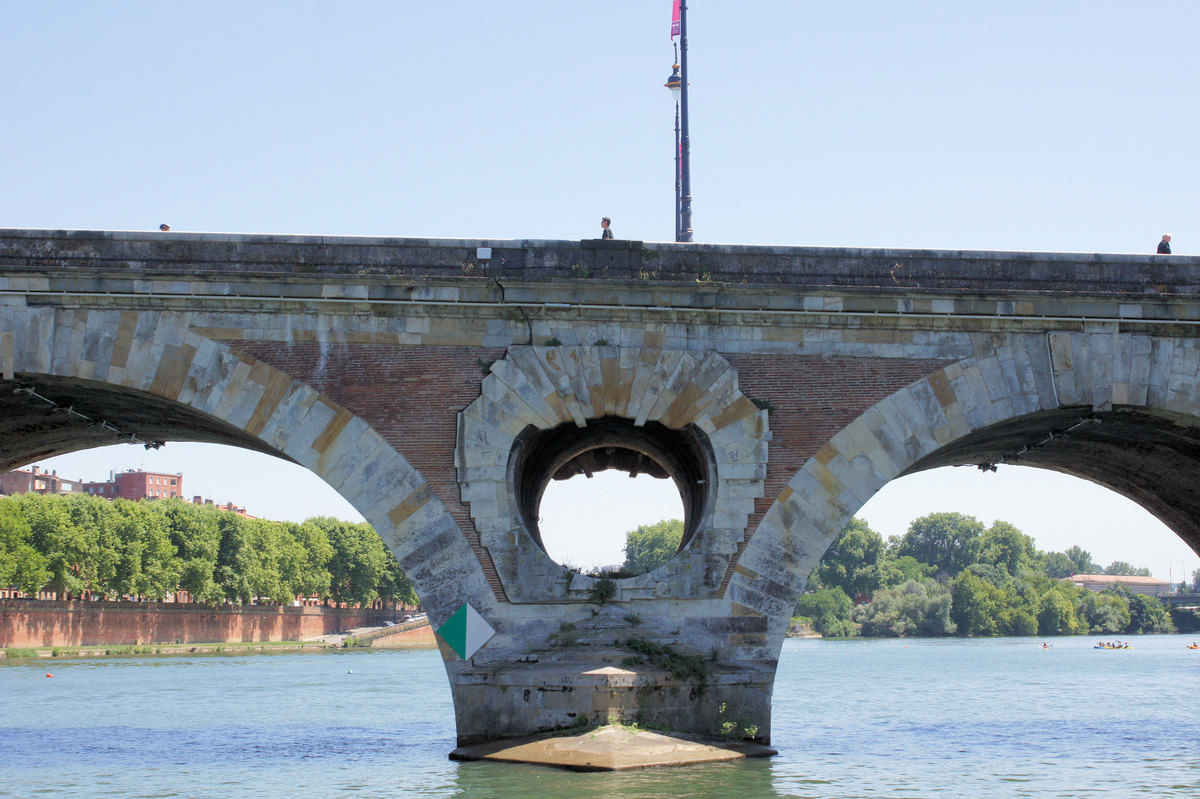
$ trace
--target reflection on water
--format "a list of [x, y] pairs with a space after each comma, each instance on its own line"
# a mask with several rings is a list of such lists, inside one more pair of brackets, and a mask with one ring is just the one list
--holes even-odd
[[1034, 640], [786, 642], [774, 699], [774, 758], [676, 769], [581, 774], [516, 764], [453, 762], [446, 757], [454, 745], [453, 714], [441, 660], [435, 651], [142, 658], [87, 661], [0, 662], [0, 797], [367, 797], [386, 796], [567, 798], [770, 797], [1082, 797], [1095, 795], [1193, 797], [1200, 778], [1200, 722], [1191, 699], [1200, 676], [1200, 652], [1188, 651], [1178, 636], [1138, 638], [1132, 651], [1093, 651], [1090, 640], [1067, 639], [1044, 651]]

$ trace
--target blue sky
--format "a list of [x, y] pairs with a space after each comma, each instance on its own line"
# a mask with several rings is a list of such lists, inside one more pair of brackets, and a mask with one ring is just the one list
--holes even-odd
[[[673, 105], [664, 84], [673, 64], [669, 0], [595, 3], [389, 2], [81, 2], [0, 0], [0, 227], [153, 230], [163, 221], [182, 231], [492, 238], [591, 238], [606, 214], [619, 237], [663, 242], [673, 237]], [[688, 10], [695, 239], [708, 243], [1146, 253], [1169, 231], [1177, 253], [1200, 253], [1193, 82], [1200, 73], [1200, 4], [1193, 2], [843, 2], [766, 1], [748, 5], [695, 1]], [[1005, 475], [986, 475], [982, 497], [1011, 496], [997, 517], [1011, 521], [1026, 504], [1035, 520], [1078, 501], [1070, 520], [1026, 530], [1047, 550], [1085, 544], [1101, 563], [1124, 558], [1166, 577], [1171, 559], [1200, 562], [1168, 532], [1162, 546], [1145, 544], [1148, 521], [1083, 516], [1098, 501], [1061, 488], [1036, 507], [1028, 486], [999, 490]], [[306, 507], [290, 489], [272, 487], [250, 496], [229, 474], [241, 468], [260, 476], [278, 467], [239, 453], [207, 454], [171, 444], [154, 458], [172, 453], [189, 486], [277, 517]], [[894, 489], [930, 513], [970, 494], [941, 478], [932, 486]], [[885, 534], [902, 532], [912, 516], [874, 511], [891, 487], [863, 512]], [[92, 453], [104, 462], [86, 475], [141, 464], [149, 455], [129, 450], [122, 456]]]

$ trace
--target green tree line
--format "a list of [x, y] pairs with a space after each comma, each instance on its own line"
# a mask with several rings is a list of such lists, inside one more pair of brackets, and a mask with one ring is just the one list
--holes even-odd
[[31, 493], [0, 498], [0, 584], [32, 594], [44, 589], [62, 597], [95, 596], [158, 600], [184, 590], [193, 602], [211, 604], [265, 602], [288, 604], [298, 597], [316, 597], [350, 605], [368, 606], [376, 600], [415, 605], [418, 600], [409, 579], [370, 525], [317, 516], [300, 523], [249, 519], [210, 505], [200, 506], [176, 498], [149, 501], [107, 500], [88, 495], [44, 495]]
[[[936, 513], [914, 520], [904, 535], [885, 540], [862, 520], [854, 517], [825, 553], [795, 611], [825, 636], [1046, 636], [1095, 633], [1118, 634], [1173, 632], [1176, 626], [1167, 606], [1156, 598], [1132, 593], [1122, 586], [1096, 593], [1060, 579], [1075, 574], [1150, 576], [1150, 571], [1119, 560], [1104, 568], [1093, 562], [1091, 554], [1077, 545], [1062, 552], [1040, 552], [1032, 539], [1008, 522], [998, 521], [988, 528], [972, 517], [957, 513]], [[1180, 590], [1200, 590], [1200, 570], [1195, 571], [1191, 584], [1180, 584]]]

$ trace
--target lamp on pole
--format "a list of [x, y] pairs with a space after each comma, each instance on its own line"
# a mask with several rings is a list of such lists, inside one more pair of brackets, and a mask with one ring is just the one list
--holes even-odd
[[678, 0], [680, 49], [678, 64], [674, 65], [672, 74], [666, 85], [671, 91], [676, 103], [676, 242], [691, 242], [693, 237], [691, 214], [690, 165], [690, 145], [688, 112], [686, 0]]
[[681, 79], [679, 71], [679, 65], [675, 64], [671, 75], [665, 85], [671, 92], [675, 100], [675, 137], [674, 141], [675, 175], [675, 206], [674, 210], [675, 232], [675, 241], [684, 241], [681, 237], [682, 187], [682, 153], [680, 137], [680, 107]]

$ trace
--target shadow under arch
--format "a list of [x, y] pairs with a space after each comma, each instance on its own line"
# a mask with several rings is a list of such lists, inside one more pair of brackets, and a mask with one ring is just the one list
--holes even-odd
[[0, 471], [6, 471], [33, 461], [114, 444], [142, 444], [148, 449], [155, 449], [172, 440], [226, 445], [252, 450], [294, 462], [287, 456], [237, 426], [198, 411], [191, 407], [151, 394], [97, 381], [54, 375], [19, 374], [10, 386], [0, 381]]
[[[892, 479], [939, 467], [972, 464], [986, 468], [1001, 463], [1049, 469], [1093, 481], [1141, 505], [1171, 528], [1193, 551], [1200, 552], [1200, 351], [1191, 343], [1165, 347], [1132, 336], [1129, 347], [1147, 355], [1137, 366], [1096, 363], [1080, 356], [1098, 348], [1091, 339], [1112, 333], [1053, 334], [1051, 347], [1037, 347], [1040, 338], [990, 350], [948, 366], [914, 382], [869, 409], [832, 437], [791, 479], [764, 516], [748, 543], [728, 586], [727, 598], [767, 615], [769, 627], [780, 641], [799, 593], [838, 532], [873, 495]], [[1012, 351], [1022, 352], [1026, 362], [1014, 369]], [[1170, 375], [1170, 391], [1161, 381]], [[1110, 347], [1111, 362], [1120, 360]]]
[[1138, 504], [1163, 522], [1194, 550], [1200, 550], [1200, 491], [1196, 490], [1200, 472], [1200, 418], [1183, 419], [1142, 408], [1120, 408], [1102, 412], [1087, 408], [1063, 408], [1012, 419], [969, 434], [918, 461], [900, 476], [949, 465], [975, 465], [986, 470], [1004, 464], [1042, 468], [1090, 480]]

